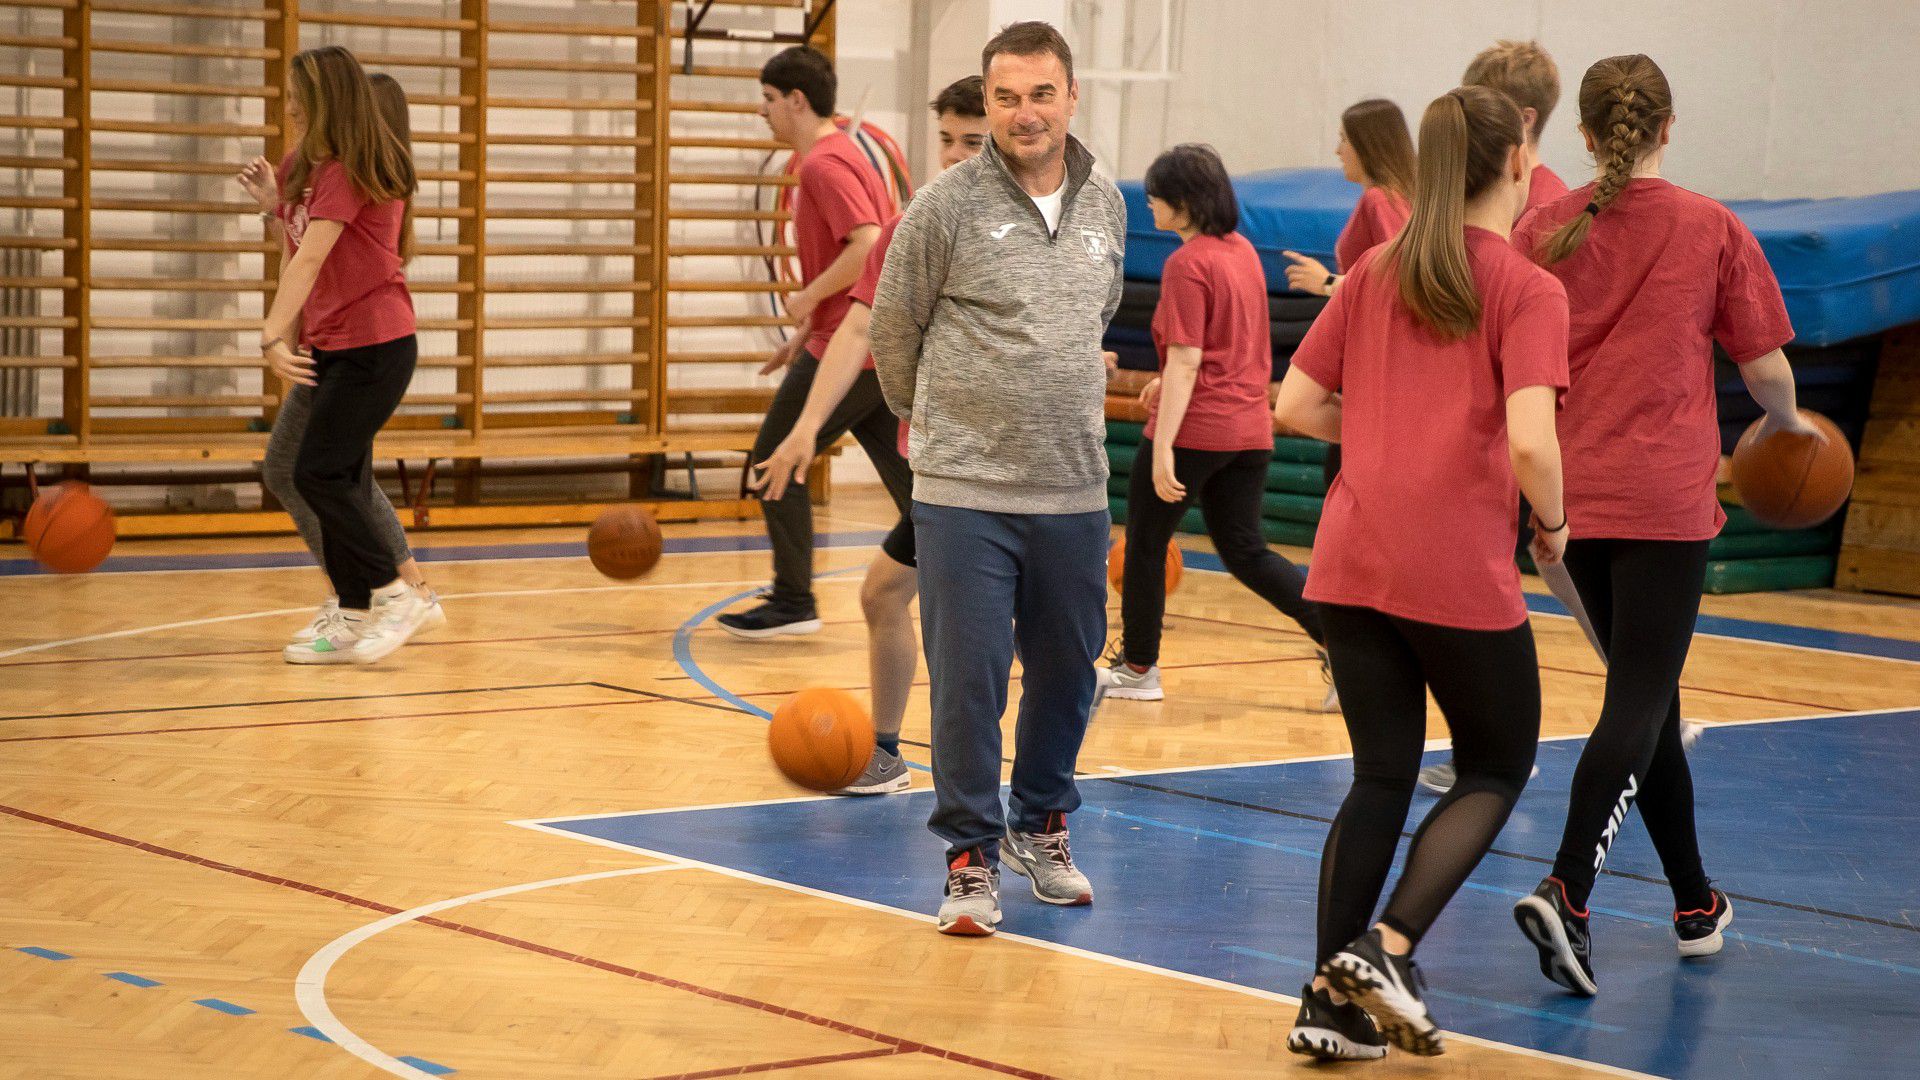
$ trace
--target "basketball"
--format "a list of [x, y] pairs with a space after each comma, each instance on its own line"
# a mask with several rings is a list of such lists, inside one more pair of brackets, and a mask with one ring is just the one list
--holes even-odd
[[652, 514], [643, 508], [632, 506], [616, 506], [603, 511], [590, 528], [587, 545], [590, 562], [605, 576], [618, 580], [630, 580], [646, 574], [656, 565], [662, 554], [663, 542], [658, 523]]
[[1826, 416], [1805, 409], [1799, 411], [1826, 436], [1824, 444], [1810, 437], [1778, 432], [1763, 441], [1757, 437], [1765, 418], [1755, 421], [1742, 435], [1732, 455], [1731, 480], [1745, 508], [1758, 520], [1777, 528], [1794, 529], [1813, 527], [1829, 519], [1847, 500], [1854, 478], [1854, 458], [1845, 436]]
[[852, 695], [837, 689], [813, 688], [802, 690], [786, 700], [774, 714], [769, 731], [769, 748], [777, 768], [789, 779], [801, 786], [821, 793], [844, 788], [860, 777], [873, 752], [875, 741], [873, 725], [866, 708]]
[[31, 507], [24, 523], [23, 536], [31, 554], [45, 568], [56, 573], [83, 573], [93, 570], [107, 557], [115, 541], [115, 519], [111, 508], [84, 483], [69, 481], [49, 491], [42, 492]]
[[[1117, 538], [1109, 551], [1107, 576], [1111, 587], [1116, 594], [1122, 593], [1125, 561], [1125, 537]], [[1184, 568], [1179, 549], [1170, 543], [1166, 553], [1165, 592], [1169, 596], [1176, 592], [1181, 582]]]

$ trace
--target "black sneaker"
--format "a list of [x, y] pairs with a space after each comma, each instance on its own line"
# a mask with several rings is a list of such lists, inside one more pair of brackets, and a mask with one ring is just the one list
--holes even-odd
[[1683, 957], [1700, 957], [1713, 955], [1721, 951], [1724, 943], [1722, 933], [1731, 922], [1733, 917], [1730, 900], [1722, 890], [1710, 887], [1711, 904], [1705, 909], [1681, 912], [1677, 910], [1674, 916], [1674, 930], [1678, 943], [1678, 950]]
[[1421, 996], [1423, 981], [1412, 958], [1391, 955], [1385, 951], [1377, 928], [1359, 938], [1338, 953], [1320, 969], [1334, 989], [1362, 1008], [1395, 1047], [1419, 1056], [1435, 1056], [1444, 1052], [1444, 1041]]
[[1580, 995], [1593, 996], [1598, 994], [1590, 959], [1589, 915], [1587, 911], [1574, 909], [1567, 898], [1564, 883], [1550, 875], [1528, 896], [1516, 903], [1513, 911], [1518, 926], [1539, 951], [1541, 971], [1550, 980]]
[[1337, 1006], [1325, 990], [1316, 990], [1309, 984], [1302, 988], [1300, 1012], [1286, 1043], [1290, 1052], [1312, 1057], [1323, 1062], [1379, 1059], [1387, 1054], [1387, 1043], [1370, 1016], [1353, 1001]]
[[723, 629], [737, 637], [748, 639], [761, 639], [779, 636], [802, 636], [818, 632], [823, 627], [817, 611], [811, 604], [800, 608], [770, 600], [742, 612], [722, 614], [715, 620]]

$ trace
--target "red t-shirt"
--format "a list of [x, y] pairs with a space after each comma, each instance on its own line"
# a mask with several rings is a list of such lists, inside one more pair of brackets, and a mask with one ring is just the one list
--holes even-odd
[[[1717, 340], [1736, 363], [1750, 362], [1786, 344], [1794, 337], [1779, 286], [1754, 236], [1732, 212], [1717, 202], [1657, 178], [1634, 179], [1595, 219], [1581, 248], [1549, 269], [1565, 286], [1572, 312], [1569, 357], [1572, 385], [1558, 423], [1572, 536], [1675, 540], [1711, 539], [1726, 521], [1715, 492], [1720, 450], [1712, 345]], [[1512, 238], [1517, 250], [1532, 253], [1591, 199], [1590, 184], [1523, 219]]]
[[1410, 207], [1402, 197], [1382, 187], [1370, 186], [1364, 190], [1354, 211], [1337, 239], [1335, 248], [1336, 268], [1343, 273], [1351, 270], [1364, 252], [1395, 237], [1409, 219]]
[[[880, 225], [890, 216], [888, 196], [877, 171], [845, 133], [836, 131], [817, 142], [800, 164], [793, 204], [793, 225], [803, 284], [818, 279], [841, 253], [851, 231], [863, 225]], [[806, 349], [818, 359], [847, 310], [848, 296], [844, 290], [825, 299], [816, 307]]]
[[[320, 267], [316, 281], [302, 309], [301, 342], [320, 350], [343, 350], [393, 341], [416, 333], [415, 315], [398, 248], [405, 204], [400, 201], [371, 202], [355, 187], [338, 161], [324, 161], [310, 171], [307, 190], [296, 202], [281, 202], [278, 211], [290, 251], [297, 252], [310, 220], [328, 220], [343, 223], [344, 231]], [[283, 191], [294, 161], [290, 154], [280, 165], [279, 178]]]
[[[1170, 346], [1190, 346], [1202, 349], [1201, 362], [1187, 409], [1173, 445], [1194, 450], [1233, 451], [1272, 448], [1274, 438], [1268, 392], [1272, 376], [1271, 327], [1266, 279], [1256, 250], [1236, 231], [1224, 237], [1197, 235], [1180, 246], [1168, 259], [1163, 270], [1160, 297], [1150, 329], [1164, 371]], [[1144, 437], [1155, 438], [1159, 407], [1157, 400], [1150, 411]]]
[[1567, 301], [1560, 284], [1491, 231], [1466, 229], [1469, 262], [1483, 306], [1481, 325], [1464, 340], [1446, 341], [1418, 322], [1400, 300], [1397, 272], [1378, 250], [1364, 257], [1314, 323], [1291, 363], [1326, 389], [1342, 394], [1342, 468], [1325, 501], [1305, 593], [1312, 600], [1369, 608], [1417, 621], [1472, 630], [1510, 630], [1527, 615], [1515, 558], [1519, 491], [1510, 464], [1506, 425], [1507, 396], [1529, 386], [1567, 387]]
[[1529, 193], [1521, 216], [1537, 208], [1557, 201], [1568, 193], [1569, 189], [1553, 170], [1543, 164], [1539, 164], [1531, 171]]
[[[879, 235], [864, 264], [861, 276], [847, 294], [850, 302], [859, 304], [871, 310], [883, 270], [886, 253], [903, 215], [895, 215], [884, 224]], [[908, 455], [909, 424], [903, 420], [899, 425], [898, 448], [903, 457]], [[875, 365], [870, 350], [864, 361], [864, 369], [871, 370]]]

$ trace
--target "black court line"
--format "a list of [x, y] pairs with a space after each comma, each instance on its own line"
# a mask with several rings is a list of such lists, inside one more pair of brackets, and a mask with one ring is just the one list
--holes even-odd
[[[583, 684], [614, 691], [722, 711], [736, 715], [753, 716], [757, 715], [730, 705], [715, 701], [705, 701], [596, 681]], [[898, 741], [903, 745], [909, 745], [931, 749], [930, 743], [902, 738]], [[1012, 759], [1002, 758], [1003, 763], [1010, 764]]]
[[220, 703], [70, 712], [0, 716], [0, 722], [91, 717], [276, 706], [285, 705], [438, 696], [537, 689], [562, 688], [602, 684], [573, 681], [543, 684], [528, 684], [478, 688], [299, 698], [231, 703]]
[[[1097, 779], [1124, 786], [1252, 811], [1331, 825], [1334, 818], [1196, 792], [1125, 778], [1090, 776], [1083, 779]], [[1911, 932], [1920, 934], [1920, 926], [1869, 916], [1726, 891], [1727, 896], [1745, 902]], [[1552, 867], [1553, 859], [1491, 847], [1487, 854]], [[1665, 886], [1669, 883], [1662, 878], [1603, 868], [1601, 875], [1656, 885]], [[1410, 838], [1415, 834], [1402, 830], [1401, 838]]]

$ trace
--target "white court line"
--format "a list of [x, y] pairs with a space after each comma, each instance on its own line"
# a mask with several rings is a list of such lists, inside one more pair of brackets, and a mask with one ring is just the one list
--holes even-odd
[[375, 1047], [340, 1021], [327, 1002], [325, 988], [328, 974], [337, 961], [355, 947], [385, 931], [446, 910], [486, 900], [553, 887], [614, 878], [685, 869], [681, 860], [669, 860], [666, 864], [582, 874], [493, 889], [426, 904], [370, 923], [339, 937], [309, 958], [296, 977], [295, 995], [301, 1011], [313, 1027], [347, 1052], [390, 1074], [412, 1080], [434, 1080], [433, 1075], [401, 1061]]
[[[1287, 995], [1005, 931], [998, 932], [993, 937], [1079, 958], [1272, 1002], [1289, 1008], [1299, 1006], [1299, 999]], [[674, 860], [684, 867], [706, 870], [716, 874], [896, 916], [929, 925], [938, 921], [931, 915], [770, 878], [723, 866], [612, 841], [598, 840], [603, 846], [656, 858]], [[1651, 1075], [1601, 1063], [1448, 1031], [1448, 1039], [1546, 1061], [1575, 1066], [1631, 1080], [1659, 1080]], [[577, 840], [585, 838], [535, 822], [513, 822], [525, 828]]]
[[[532, 829], [553, 824], [678, 813], [741, 809], [814, 802], [846, 801], [844, 796], [808, 795], [709, 804], [687, 805], [513, 820], [506, 824]], [[1351, 759], [1351, 752], [1263, 760], [1132, 769], [1108, 765], [1098, 772], [1077, 773], [1076, 780], [1093, 781], [1233, 770]], [[1837, 718], [1857, 718], [1920, 711], [1920, 704], [1864, 710], [1840, 711], [1721, 721], [1697, 721], [1709, 730]], [[1541, 743], [1587, 739], [1590, 734], [1572, 733], [1540, 737]], [[564, 830], [544, 829], [577, 841], [600, 842], [595, 838]], [[1426, 750], [1450, 749], [1449, 739], [1427, 740]], [[889, 797], [928, 792], [930, 788], [918, 788], [881, 797]], [[1002, 781], [1000, 787], [1009, 787], [1009, 781]], [[614, 843], [620, 850], [633, 850]]]
[[[306, 614], [314, 610], [310, 606], [225, 615], [146, 626], [33, 644], [0, 651], [0, 660], [80, 644], [138, 636], [150, 633], [262, 618]], [[684, 582], [643, 585], [607, 585], [518, 590], [504, 590], [438, 595], [442, 601], [469, 599], [570, 594], [588, 592], [627, 591], [650, 591], [695, 588], [728, 588], [764, 584], [764, 577], [750, 580], [707, 582]], [[831, 577], [820, 579], [820, 583], [836, 583], [861, 580], [857, 578]]]

